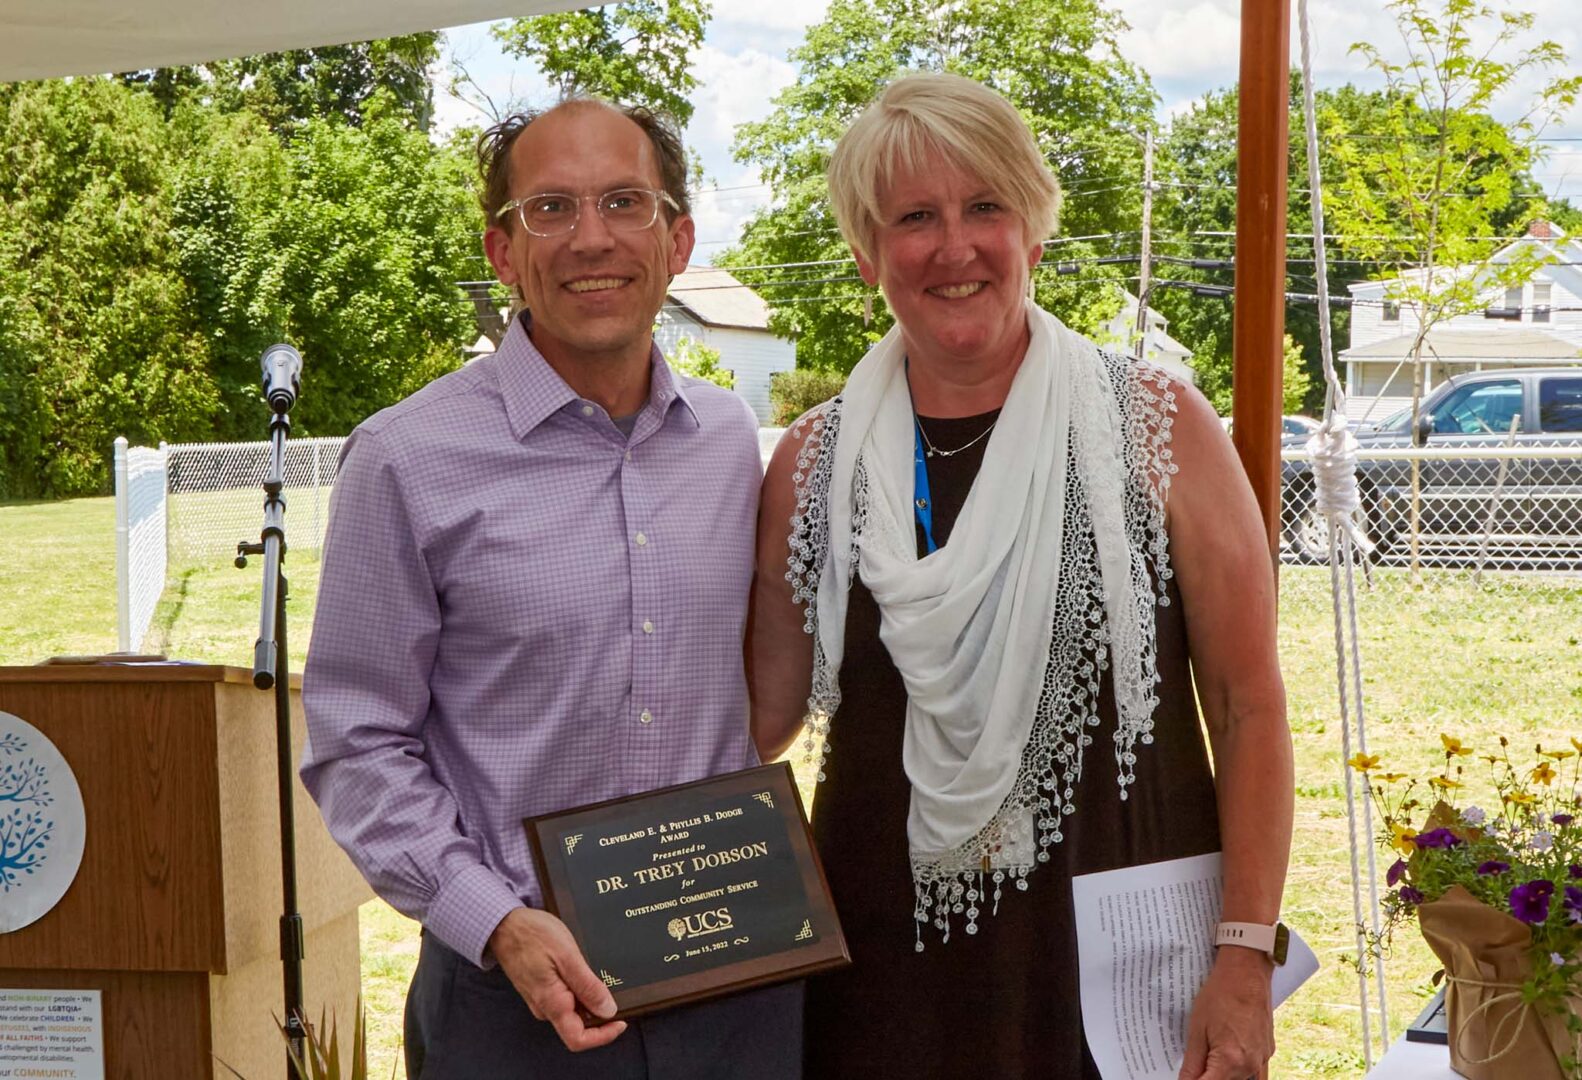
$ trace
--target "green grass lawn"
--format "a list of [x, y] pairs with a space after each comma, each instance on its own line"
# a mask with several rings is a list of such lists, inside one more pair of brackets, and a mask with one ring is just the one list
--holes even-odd
[[[1465, 581], [1446, 581], [1415, 593], [1387, 574], [1360, 602], [1369, 747], [1392, 767], [1426, 771], [1440, 762], [1438, 732], [1449, 732], [1480, 746], [1503, 733], [1518, 747], [1582, 732], [1582, 587], [1575, 578], [1479, 589]], [[1347, 961], [1355, 950], [1331, 607], [1326, 570], [1288, 567], [1282, 573], [1281, 643], [1296, 756], [1296, 831], [1285, 898], [1285, 917], [1311, 944], [1323, 963], [1321, 972], [1279, 1012], [1273, 1077], [1356, 1076], [1361, 1073], [1357, 976]], [[113, 500], [89, 499], [57, 503], [0, 505], [0, 663], [32, 663], [54, 654], [109, 651], [116, 644]], [[187, 659], [247, 665], [256, 634], [260, 562], [243, 572], [218, 559], [215, 566], [174, 570], [147, 646]], [[417, 949], [416, 925], [377, 901], [363, 908], [363, 983], [369, 1010], [372, 1076], [386, 1076], [397, 1061], [402, 1001]], [[1397, 1033], [1420, 1008], [1435, 964], [1420, 939], [1398, 939], [1388, 966], [1392, 1031]], [[294, 592], [289, 606], [292, 664], [300, 671], [308, 640], [319, 563], [312, 553], [293, 552], [286, 563]], [[1380, 874], [1390, 860], [1380, 853]]]

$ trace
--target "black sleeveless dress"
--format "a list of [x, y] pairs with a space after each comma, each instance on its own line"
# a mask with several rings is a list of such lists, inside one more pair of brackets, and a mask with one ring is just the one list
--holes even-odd
[[[852, 967], [808, 981], [805, 1017], [805, 1075], [808, 1079], [905, 1077], [909, 1080], [1010, 1080], [1025, 1077], [1096, 1080], [1100, 1077], [1083, 1041], [1070, 880], [1073, 875], [1217, 851], [1219, 843], [1213, 781], [1191, 684], [1179, 596], [1157, 612], [1158, 661], [1162, 682], [1152, 745], [1137, 745], [1136, 781], [1121, 802], [1111, 750], [1116, 710], [1108, 674], [1075, 800], [1076, 811], [1061, 824], [1064, 837], [1019, 892], [1007, 882], [996, 915], [984, 904], [976, 935], [967, 935], [959, 915], [947, 943], [930, 923], [922, 925], [923, 952], [918, 952], [906, 828], [911, 789], [900, 760], [906, 699], [901, 679], [879, 637], [879, 611], [859, 579], [852, 584], [840, 681], [843, 701], [834, 719], [825, 778], [816, 791], [812, 829], [852, 953]], [[928, 459], [935, 539], [943, 546], [970, 489], [988, 439], [958, 454]], [[995, 419], [994, 413], [959, 419], [922, 419], [930, 443], [945, 450], [963, 445]]]

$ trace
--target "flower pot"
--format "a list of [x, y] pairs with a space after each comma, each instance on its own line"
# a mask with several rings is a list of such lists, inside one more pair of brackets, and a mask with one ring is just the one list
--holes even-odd
[[[1460, 885], [1452, 885], [1439, 899], [1423, 903], [1418, 909], [1419, 926], [1427, 942], [1444, 966], [1447, 984], [1446, 1009], [1452, 1069], [1470, 1080], [1573, 1080], [1561, 1063], [1582, 1056], [1582, 1048], [1567, 1030], [1565, 1014], [1523, 1002], [1521, 985], [1533, 972], [1532, 928], [1510, 915], [1481, 903]], [[1571, 1013], [1582, 1016], [1582, 999], [1567, 999]]]

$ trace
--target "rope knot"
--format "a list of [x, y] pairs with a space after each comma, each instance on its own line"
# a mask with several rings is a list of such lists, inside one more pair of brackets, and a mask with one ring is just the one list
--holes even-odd
[[1341, 516], [1348, 518], [1362, 506], [1356, 476], [1358, 444], [1344, 416], [1334, 413], [1306, 443], [1315, 482], [1315, 506], [1327, 517]]

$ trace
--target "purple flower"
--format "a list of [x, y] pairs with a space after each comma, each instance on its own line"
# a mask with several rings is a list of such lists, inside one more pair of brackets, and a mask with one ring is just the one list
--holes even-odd
[[1412, 885], [1402, 886], [1397, 895], [1401, 901], [1405, 903], [1417, 905], [1423, 903], [1425, 898], [1423, 893]]
[[1505, 873], [1510, 869], [1510, 865], [1506, 862], [1495, 860], [1489, 860], [1479, 865], [1476, 869], [1476, 873], [1480, 875], [1492, 875]]
[[1539, 879], [1511, 889], [1509, 900], [1512, 915], [1519, 920], [1531, 924], [1539, 924], [1544, 922], [1548, 916], [1551, 899], [1555, 891], [1554, 883], [1546, 879]]
[[1449, 849], [1463, 842], [1448, 828], [1442, 827], [1419, 834], [1414, 838], [1414, 842], [1420, 850], [1440, 848]]
[[1571, 864], [1569, 868], [1569, 877], [1574, 880], [1578, 879], [1582, 879], [1582, 865], [1576, 864]]
[[1549, 818], [1552, 824], [1563, 827], [1571, 824], [1574, 819], [1571, 814], [1558, 813]]
[[1572, 923], [1582, 923], [1582, 887], [1572, 886], [1566, 886], [1564, 890], [1564, 897], [1562, 904], [1568, 920]]
[[1407, 864], [1404, 860], [1398, 859], [1388, 868], [1386, 876], [1387, 885], [1392, 887], [1398, 884], [1404, 875], [1407, 868]]

